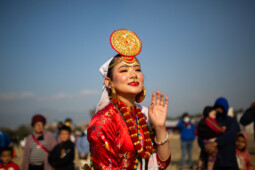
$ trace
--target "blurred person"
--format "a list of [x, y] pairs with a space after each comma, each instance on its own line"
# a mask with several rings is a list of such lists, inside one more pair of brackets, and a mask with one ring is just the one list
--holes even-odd
[[88, 126], [85, 126], [84, 130], [81, 136], [79, 137], [78, 137], [76, 145], [79, 153], [80, 165], [80, 169], [82, 170], [82, 166], [83, 168], [85, 164], [89, 164], [89, 143], [87, 139], [87, 130]]
[[222, 135], [218, 136], [216, 140], [212, 143], [204, 144], [201, 138], [198, 138], [200, 147], [205, 150], [208, 154], [215, 154], [218, 149], [218, 153], [214, 165], [214, 170], [238, 170], [237, 159], [236, 161], [235, 150], [235, 137], [236, 135], [240, 130], [239, 126], [236, 119], [231, 117], [227, 115], [229, 107], [228, 102], [225, 98], [221, 97], [215, 101], [214, 107], [217, 113], [216, 118], [216, 120], [220, 126], [226, 126], [226, 130]]
[[3, 148], [0, 150], [1, 154], [0, 159], [1, 159], [0, 166], [0, 170], [20, 170], [19, 166], [12, 161], [13, 155], [13, 148], [9, 147], [5, 147], [7, 148]]
[[195, 133], [196, 128], [194, 124], [191, 122], [190, 117], [188, 113], [184, 113], [182, 117], [179, 121], [177, 125], [177, 126], [180, 130], [181, 137], [180, 135], [181, 141], [181, 145], [182, 155], [181, 162], [181, 166], [183, 169], [185, 164], [186, 152], [188, 155], [188, 163], [190, 168], [194, 167], [193, 166], [192, 161], [192, 154], [193, 142], [196, 136]]
[[63, 122], [61, 121], [59, 121], [57, 125], [57, 127], [54, 133], [54, 135], [57, 139], [59, 134], [59, 129], [63, 126]]
[[74, 146], [73, 142], [70, 141], [71, 129], [69, 126], [64, 125], [60, 128], [59, 133], [59, 138], [61, 139], [61, 143], [60, 143], [54, 147], [55, 148], [51, 151], [49, 155], [48, 160], [50, 164], [54, 169], [55, 170], [74, 170], [74, 162], [73, 164], [74, 158]]
[[233, 107], [229, 107], [229, 109], [227, 115], [230, 117], [235, 117], [234, 108]]
[[130, 53], [138, 54], [141, 49], [141, 42], [135, 33], [125, 29], [121, 29], [113, 32], [111, 36], [111, 43], [119, 47], [129, 54], [128, 58], [118, 53], [115, 57], [110, 59], [99, 69], [104, 78], [104, 83], [102, 97], [96, 109], [96, 113], [93, 117], [88, 128], [88, 139], [90, 144], [91, 158], [91, 166], [95, 169], [110, 169], [114, 170], [121, 169], [153, 169], [166, 169], [170, 162], [171, 156], [168, 134], [165, 127], [168, 103], [168, 97], [164, 97], [164, 93], [157, 90], [156, 95], [153, 91], [151, 99], [151, 105], [147, 108], [138, 104], [143, 101], [145, 96], [144, 79], [140, 63], [134, 55], [130, 56]]
[[44, 130], [44, 127], [46, 123], [46, 120], [44, 116], [40, 114], [37, 114], [32, 117], [31, 125], [33, 128], [33, 133], [31, 134], [27, 137], [24, 149], [23, 160], [22, 170], [48, 170], [52, 169], [48, 162], [48, 156], [49, 152], [53, 149], [56, 144], [56, 140], [53, 134]]
[[250, 107], [250, 108], [247, 109], [243, 114], [240, 120], [240, 123], [244, 126], [245, 126], [253, 122], [254, 123], [253, 125], [254, 129], [253, 133], [254, 131], [254, 141], [255, 139], [255, 102], [253, 102]]
[[[221, 126], [217, 123], [216, 118], [216, 110], [213, 108], [215, 107], [207, 106], [206, 106], [203, 111], [203, 117], [199, 122], [197, 127], [197, 131], [196, 131], [198, 136], [203, 139], [204, 144], [211, 143], [215, 141], [218, 136], [225, 132], [226, 128], [225, 126]], [[214, 163], [216, 159], [216, 154], [217, 156], [218, 151], [216, 151], [212, 154], [208, 154], [202, 149], [201, 149], [198, 167], [199, 170], [202, 169], [212, 170], [213, 168]]]
[[61, 139], [59, 137], [59, 129], [63, 126], [63, 122], [61, 121], [59, 121], [57, 125], [57, 129], [55, 130], [54, 135], [57, 141], [57, 143], [61, 143]]
[[235, 143], [236, 147], [236, 154], [239, 170], [253, 170], [253, 167], [250, 154], [249, 153], [247, 150], [248, 144], [248, 139], [246, 134], [242, 132], [239, 132], [237, 135]]
[[[64, 125], [69, 126], [71, 128], [71, 132], [73, 129], [72, 124], [72, 119], [70, 118], [66, 118], [65, 121]], [[76, 138], [75, 137], [72, 133], [71, 134], [70, 138], [73, 143], [75, 143]]]
[[8, 147], [10, 145], [11, 141], [9, 137], [4, 131], [0, 130], [0, 149]]
[[72, 123], [72, 119], [70, 118], [66, 118], [65, 121], [64, 125], [69, 126], [71, 129]]

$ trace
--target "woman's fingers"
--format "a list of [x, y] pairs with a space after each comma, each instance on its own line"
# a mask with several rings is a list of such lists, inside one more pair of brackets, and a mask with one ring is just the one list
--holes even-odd
[[164, 104], [164, 94], [165, 93], [161, 92], [160, 99], [160, 106], [163, 106]]
[[160, 103], [160, 94], [159, 90], [157, 90], [156, 95], [157, 99], [156, 100], [156, 105], [159, 105]]
[[155, 104], [155, 93], [153, 91], [152, 96], [151, 105]]
[[164, 106], [167, 110], [169, 100], [168, 96], [166, 96], [165, 100], [165, 104]]

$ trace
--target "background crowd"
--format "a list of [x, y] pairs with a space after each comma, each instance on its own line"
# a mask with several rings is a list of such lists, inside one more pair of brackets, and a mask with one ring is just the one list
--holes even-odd
[[[213, 105], [204, 107], [202, 116], [199, 122], [195, 124], [191, 122], [191, 116], [185, 112], [177, 124], [180, 134], [180, 141], [181, 155], [180, 168], [184, 169], [186, 161], [186, 155], [188, 155], [188, 169], [192, 169], [195, 167], [200, 170], [206, 169], [210, 170], [215, 169], [252, 170], [253, 168], [251, 157], [247, 149], [248, 145], [248, 139], [246, 134], [240, 130], [240, 128], [236, 118], [228, 116], [229, 105], [227, 99], [221, 97], [216, 100]], [[53, 132], [45, 131], [46, 119], [42, 114], [35, 114], [31, 120], [31, 124], [33, 132], [26, 137], [23, 152], [23, 163], [20, 168], [12, 159], [16, 156], [11, 139], [8, 136], [4, 131], [0, 131], [1, 160], [0, 165], [0, 170], [11, 170], [9, 168], [13, 168], [12, 170], [47, 170], [51, 169], [60, 170], [70, 170], [75, 169], [74, 159], [76, 150], [78, 151], [79, 169], [83, 168], [85, 164], [89, 164], [89, 144], [87, 138], [87, 129], [88, 125], [84, 125], [82, 130], [79, 135], [74, 134], [74, 129], [72, 126], [72, 119], [68, 118], [63, 122], [58, 122], [56, 130]], [[255, 103], [252, 103], [250, 107], [243, 114], [240, 120], [240, 123], [245, 126], [255, 121]], [[192, 156], [193, 145], [196, 138], [201, 149], [198, 162], [195, 166]]]

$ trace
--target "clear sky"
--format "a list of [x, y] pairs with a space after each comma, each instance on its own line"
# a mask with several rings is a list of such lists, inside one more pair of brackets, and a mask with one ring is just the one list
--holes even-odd
[[145, 87], [148, 95], [142, 104], [149, 106], [152, 91], [159, 89], [165, 92], [170, 97], [168, 116], [176, 117], [186, 111], [192, 114], [202, 112], [204, 106], [213, 105], [216, 98], [222, 96], [226, 97], [235, 109], [241, 108], [246, 109], [255, 98], [255, 9], [255, 1], [225, 0], [201, 1], [161, 0], [133, 0], [113, 1], [97, 0], [91, 1], [79, 0], [75, 1], [65, 0], [29, 0], [25, 1], [11, 0], [0, 0], [0, 6], [0, 126], [15, 127], [22, 123], [30, 123], [32, 114], [39, 113], [46, 115], [49, 121], [60, 120], [70, 117], [77, 123], [83, 121], [90, 121], [89, 110], [95, 107], [100, 98], [103, 80], [98, 70], [101, 65], [116, 53], [111, 47], [109, 41], [110, 34], [116, 29], [125, 28], [137, 33], [143, 44], [142, 52], [136, 57], [140, 60], [145, 78]]

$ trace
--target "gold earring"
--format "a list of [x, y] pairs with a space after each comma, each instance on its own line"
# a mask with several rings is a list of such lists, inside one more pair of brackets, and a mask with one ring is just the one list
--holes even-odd
[[117, 97], [115, 89], [112, 82], [111, 83], [111, 98], [113, 102], [113, 103], [117, 103], [118, 99], [117, 101]]
[[138, 94], [137, 95], [135, 100], [137, 103], [141, 103], [144, 99], [146, 94], [146, 91], [144, 87], [143, 87], [140, 93]]

